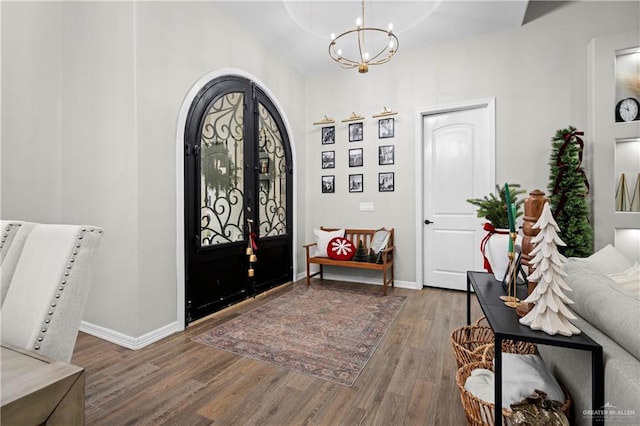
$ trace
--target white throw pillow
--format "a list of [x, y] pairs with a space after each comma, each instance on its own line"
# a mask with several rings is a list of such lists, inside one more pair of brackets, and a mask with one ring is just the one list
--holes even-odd
[[314, 234], [316, 238], [316, 247], [314, 252], [313, 257], [328, 257], [327, 247], [331, 239], [338, 237], [344, 237], [345, 230], [341, 229], [334, 231], [326, 231], [318, 229], [314, 229]]
[[[541, 358], [537, 355], [523, 355], [507, 353], [502, 353], [503, 364], [502, 373], [502, 407], [509, 409], [511, 404], [520, 402], [537, 390], [546, 392], [548, 400], [555, 400], [564, 403], [565, 399], [562, 389]], [[494, 374], [491, 370], [477, 369], [472, 372], [465, 382], [465, 388], [476, 397], [489, 403], [494, 403]]]
[[473, 370], [465, 382], [464, 386], [467, 391], [481, 400], [490, 403], [494, 404], [494, 374], [491, 370], [480, 368], [478, 368]]
[[615, 282], [617, 286], [625, 292], [627, 292], [639, 299], [640, 299], [640, 264], [636, 263], [635, 265], [628, 269], [620, 273], [614, 274], [608, 274], [609, 278], [610, 278]]
[[548, 400], [554, 400], [564, 403], [565, 401], [564, 392], [557, 381], [539, 355], [524, 355], [508, 353], [502, 353], [503, 366], [502, 370], [503, 386], [503, 407], [510, 407], [510, 404], [519, 402], [532, 394], [534, 390], [540, 390], [546, 392]]

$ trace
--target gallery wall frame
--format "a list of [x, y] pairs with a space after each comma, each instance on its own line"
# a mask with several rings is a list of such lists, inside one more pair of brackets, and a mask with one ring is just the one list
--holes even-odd
[[350, 174], [349, 177], [349, 192], [352, 193], [359, 192], [363, 192], [363, 174]]
[[352, 149], [349, 149], [349, 162], [348, 160], [349, 167], [362, 167], [363, 165], [363, 148], [356, 148]]
[[330, 169], [335, 168], [335, 151], [323, 151], [322, 154], [322, 169]]
[[389, 138], [393, 138], [395, 135], [395, 118], [383, 118], [378, 120], [378, 136], [380, 139]]
[[395, 188], [395, 179], [394, 172], [380, 172], [378, 175], [378, 188], [379, 192], [393, 192]]
[[353, 142], [362, 141], [363, 139], [363, 123], [361, 122], [357, 122], [355, 123], [350, 123], [349, 126], [349, 142]]
[[395, 145], [383, 145], [378, 147], [378, 153], [379, 165], [393, 165], [395, 161]]
[[321, 134], [322, 138], [322, 143], [323, 145], [330, 144], [334, 144], [335, 142], [335, 126], [326, 126], [322, 128]]
[[335, 191], [335, 175], [325, 175], [321, 177], [321, 181], [322, 193], [334, 193]]

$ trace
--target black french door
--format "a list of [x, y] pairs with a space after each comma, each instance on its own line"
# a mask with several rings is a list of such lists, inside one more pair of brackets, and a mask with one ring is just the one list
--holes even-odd
[[[292, 167], [290, 143], [283, 121], [273, 103], [259, 87], [249, 80], [235, 76], [226, 76], [210, 81], [196, 96], [189, 111], [185, 132], [185, 241], [186, 323], [190, 322], [293, 279], [292, 246]], [[252, 251], [256, 258], [250, 258]]]

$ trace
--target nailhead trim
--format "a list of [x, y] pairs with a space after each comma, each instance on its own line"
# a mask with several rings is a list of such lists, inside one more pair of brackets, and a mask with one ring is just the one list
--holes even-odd
[[83, 237], [86, 232], [96, 232], [101, 234], [103, 230], [82, 228], [76, 238], [75, 250], [72, 252], [62, 279], [58, 288], [58, 290], [50, 304], [50, 308], [48, 311], [39, 335], [37, 339], [37, 343], [34, 347], [35, 351], [41, 349], [40, 343], [44, 340], [47, 329], [47, 324], [50, 324], [53, 315], [54, 315], [57, 302], [61, 297], [67, 282], [67, 278], [70, 274], [71, 270], [79, 251]]
[[6, 227], [3, 230], [2, 236], [0, 238], [0, 250], [3, 248], [9, 235], [11, 231], [12, 227], [19, 227], [23, 225], [20, 223], [8, 223]]

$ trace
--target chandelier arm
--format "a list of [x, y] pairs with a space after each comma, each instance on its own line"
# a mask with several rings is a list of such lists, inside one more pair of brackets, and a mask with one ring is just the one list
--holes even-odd
[[[367, 62], [371, 65], [375, 65], [385, 63], [389, 61], [393, 57], [397, 51], [397, 47], [399, 44], [397, 37], [393, 34], [383, 30], [375, 28], [365, 28], [365, 30], [368, 30], [384, 32], [388, 34], [389, 39], [394, 39], [396, 43], [396, 48], [392, 50], [388, 47], [388, 44], [384, 47], [375, 55], [371, 57]], [[389, 52], [387, 57], [383, 58], [379, 61], [375, 60], [386, 51]]]

